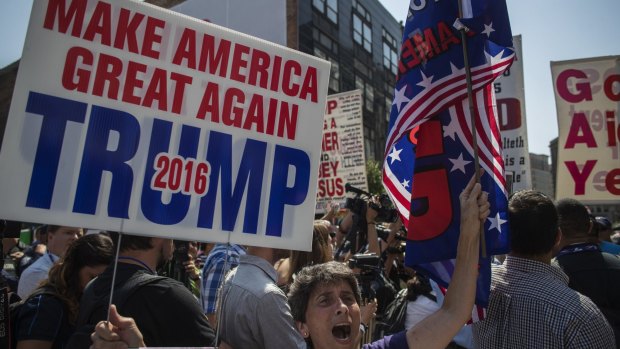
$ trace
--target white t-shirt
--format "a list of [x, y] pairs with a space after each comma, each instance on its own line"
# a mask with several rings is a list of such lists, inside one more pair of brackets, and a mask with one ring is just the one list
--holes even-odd
[[58, 261], [59, 257], [49, 252], [39, 258], [31, 265], [22, 272], [19, 280], [17, 293], [21, 299], [25, 299], [39, 286], [40, 282], [48, 278], [48, 274], [49, 270], [56, 261]]
[[424, 296], [420, 295], [415, 301], [409, 301], [407, 305], [407, 311], [405, 324], [405, 328], [409, 329], [428, 316], [433, 313], [439, 310], [440, 306], [438, 303]]
[[[422, 320], [439, 309], [443, 303], [444, 299], [444, 296], [436, 282], [430, 279], [430, 283], [433, 290], [431, 293], [437, 297], [437, 303], [424, 296], [419, 296], [414, 302], [408, 302], [407, 309], [407, 314], [404, 328], [409, 329]], [[453, 339], [454, 342], [466, 348], [473, 348], [473, 337], [472, 330], [470, 325], [465, 325], [457, 334]]]

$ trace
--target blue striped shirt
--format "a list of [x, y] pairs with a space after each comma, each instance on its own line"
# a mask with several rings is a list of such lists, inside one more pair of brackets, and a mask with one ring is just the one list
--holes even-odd
[[[216, 244], [209, 254], [202, 269], [201, 302], [205, 314], [214, 314], [216, 311], [216, 302], [218, 289], [222, 282], [227, 272], [239, 264], [240, 256], [246, 254], [245, 249], [239, 245]], [[226, 263], [226, 256], [228, 260]]]

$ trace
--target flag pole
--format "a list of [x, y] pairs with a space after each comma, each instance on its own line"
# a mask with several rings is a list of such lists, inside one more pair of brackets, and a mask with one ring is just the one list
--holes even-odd
[[[468, 57], [468, 52], [466, 38], [466, 28], [462, 27], [459, 30], [461, 37], [464, 60], [464, 66], [466, 74], [467, 92], [469, 106], [471, 127], [472, 131], [472, 143], [474, 155], [474, 162], [476, 183], [480, 183], [480, 167], [478, 151], [478, 145], [476, 124], [475, 111], [473, 100], [473, 91], [471, 74], [471, 70]], [[484, 231], [484, 225], [482, 224], [480, 228], [481, 237], [480, 241], [481, 243], [482, 257], [485, 258], [487, 257], [486, 241]], [[459, 19], [463, 17], [462, 0], [458, 0], [459, 15]]]

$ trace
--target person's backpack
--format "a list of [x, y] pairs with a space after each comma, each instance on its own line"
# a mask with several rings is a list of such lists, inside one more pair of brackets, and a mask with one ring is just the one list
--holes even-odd
[[406, 288], [399, 291], [393, 301], [387, 305], [383, 316], [380, 322], [378, 322], [376, 326], [380, 328], [380, 337], [400, 332], [405, 330], [405, 324], [408, 300], [407, 297], [407, 290]]
[[[80, 301], [80, 306], [78, 318], [76, 324], [76, 330], [69, 340], [65, 348], [68, 349], [78, 349], [89, 348], [91, 344], [90, 336], [99, 321], [106, 320], [109, 302], [109, 293], [102, 295], [96, 295], [92, 286], [95, 279], [93, 279], [86, 287]], [[136, 273], [118, 288], [114, 288], [113, 302], [121, 314], [123, 313], [123, 306], [125, 302], [132, 294], [143, 286], [160, 280], [167, 279], [166, 277], [154, 275], [146, 273]]]
[[17, 341], [16, 337], [17, 333], [17, 327], [19, 315], [24, 304], [30, 299], [39, 295], [50, 295], [58, 297], [57, 293], [50, 288], [46, 287], [39, 287], [32, 292], [28, 297], [19, 301], [11, 303], [8, 307], [9, 312], [8, 323], [8, 329], [5, 330], [8, 335], [9, 349], [15, 349], [17, 346]]

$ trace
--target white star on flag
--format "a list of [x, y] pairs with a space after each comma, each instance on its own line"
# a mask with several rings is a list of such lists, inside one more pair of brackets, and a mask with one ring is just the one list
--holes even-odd
[[489, 54], [489, 53], [485, 51], [485, 55], [488, 63], [489, 62], [492, 65], [494, 65], [498, 63], [502, 60], [503, 51], [500, 51], [497, 55], [493, 56]]
[[451, 72], [454, 75], [461, 75], [461, 73], [466, 69], [464, 68], [459, 69], [454, 63], [450, 62]]
[[489, 220], [491, 224], [490, 228], [489, 226], [489, 231], [495, 228], [496, 229], [501, 233], [501, 225], [507, 222], [507, 220], [501, 219], [499, 212], [497, 212], [495, 217], [488, 217], [487, 220]]
[[401, 183], [403, 187], [407, 188], [409, 187], [409, 183], [410, 181], [405, 179], [405, 181], [404, 179], [402, 183]]
[[427, 88], [432, 84], [433, 77], [432, 75], [428, 77], [421, 71], [422, 79], [417, 85], [422, 87], [426, 89]]
[[464, 175], [466, 173], [465, 166], [472, 162], [463, 159], [463, 153], [461, 153], [457, 159], [449, 159], [451, 163], [452, 161], [453, 166], [451, 170], [451, 172], [458, 170], [456, 169], [461, 170]]
[[491, 32], [493, 32], [496, 30], [492, 28], [493, 24], [492, 22], [488, 25], [484, 24], [485, 29], [482, 32], [482, 33], [487, 35], [487, 37], [490, 37]]
[[405, 94], [405, 92], [407, 85], [403, 85], [403, 86], [400, 90], [396, 90], [394, 99], [393, 103], [396, 107], [398, 112], [400, 113], [401, 105], [410, 101], [410, 97], [409, 99]]
[[402, 149], [398, 150], [394, 147], [393, 146], [392, 151], [388, 156], [392, 159], [391, 160], [390, 164], [394, 164], [392, 163], [397, 160], [400, 161], [401, 161], [400, 156], [401, 151], [402, 153]]
[[455, 140], [455, 136], [459, 128], [458, 121], [456, 118], [453, 118], [448, 125], [443, 126], [444, 137], [449, 137], [453, 140]]

